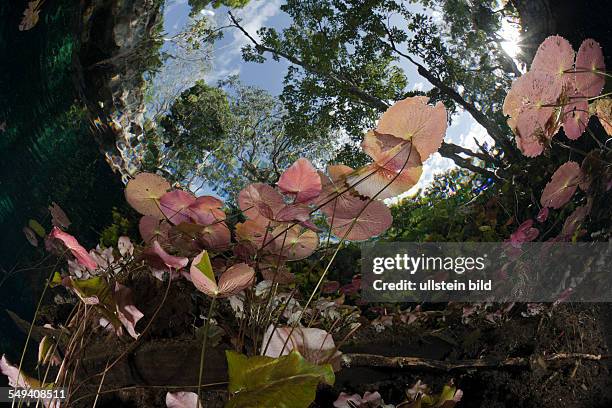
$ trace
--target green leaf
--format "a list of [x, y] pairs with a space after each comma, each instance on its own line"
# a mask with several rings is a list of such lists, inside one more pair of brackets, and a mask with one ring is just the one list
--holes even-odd
[[216, 280], [210, 260], [209, 256], [207, 251], [203, 251], [202, 254], [200, 262], [195, 266], [199, 270], [208, 278], [213, 282], [216, 282]]
[[[225, 330], [218, 326], [213, 324], [211, 324], [208, 329], [207, 338], [207, 344], [211, 347], [215, 347], [220, 344], [224, 334], [225, 334]], [[197, 340], [201, 343], [204, 339], [205, 325], [196, 330], [195, 334]]]
[[452, 400], [454, 396], [456, 391], [456, 387], [453, 385], [447, 385], [449, 384], [445, 385], [444, 386], [439, 398], [441, 402], [447, 401], [448, 400]]
[[46, 232], [44, 228], [39, 222], [33, 219], [28, 220], [28, 225], [39, 237], [43, 238], [46, 236]]
[[[453, 401], [453, 397], [455, 396], [456, 390], [456, 386], [448, 384], [444, 386], [442, 391], [438, 398], [438, 403], [434, 406], [439, 407], [449, 408], [455, 405]], [[451, 403], [453, 404], [447, 404], [447, 402]]]
[[99, 276], [83, 280], [70, 279], [72, 286], [79, 296], [84, 301], [90, 298], [97, 298], [98, 303], [94, 305], [95, 309], [116, 328], [121, 327], [121, 323], [116, 314], [117, 306], [110, 288], [106, 280]]
[[56, 287], [62, 284], [62, 277], [60, 273], [56, 271], [53, 276], [53, 277], [48, 285], [52, 288]]
[[71, 279], [71, 283], [74, 288], [82, 298], [89, 298], [96, 297], [100, 304], [109, 305], [114, 305], [114, 300], [109, 286], [105, 279], [99, 276], [83, 280]]
[[335, 378], [331, 364], [319, 366], [307, 362], [295, 349], [290, 354], [276, 358], [261, 356], [250, 357], [231, 351], [226, 352], [230, 382], [229, 391], [234, 394], [227, 404], [225, 408], [307, 408], [315, 399], [317, 386], [321, 381], [333, 385]]

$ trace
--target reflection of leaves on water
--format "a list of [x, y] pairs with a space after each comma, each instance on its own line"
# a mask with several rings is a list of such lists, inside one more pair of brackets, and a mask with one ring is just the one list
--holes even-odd
[[31, 29], [36, 26], [39, 20], [39, 14], [43, 5], [45, 0], [33, 0], [28, 3], [28, 6], [24, 12], [22, 20], [19, 26], [19, 31], [26, 31]]

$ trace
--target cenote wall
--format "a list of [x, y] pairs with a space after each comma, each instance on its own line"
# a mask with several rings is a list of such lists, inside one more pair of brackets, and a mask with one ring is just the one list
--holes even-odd
[[0, 354], [6, 351], [14, 362], [20, 350], [23, 338], [6, 314], [5, 309], [13, 310], [26, 320], [30, 319], [43, 286], [44, 275], [36, 266], [44, 256], [42, 239], [38, 248], [31, 247], [21, 230], [32, 218], [49, 230], [50, 218], [47, 208], [51, 202], [56, 202], [66, 211], [72, 222], [69, 230], [87, 246], [95, 245], [98, 232], [112, 222], [111, 211], [114, 206], [121, 206], [123, 202], [122, 185], [118, 176], [111, 171], [92, 136], [92, 127], [83, 104], [78, 99], [78, 84], [74, 70], [73, 58], [79, 46], [75, 29], [80, 17], [79, 2], [74, 0], [45, 1], [38, 25], [28, 31], [19, 31], [18, 26], [28, 2], [12, 0], [0, 2], [0, 124], [4, 124], [0, 132], [0, 266], [4, 271], [18, 270], [0, 286]]

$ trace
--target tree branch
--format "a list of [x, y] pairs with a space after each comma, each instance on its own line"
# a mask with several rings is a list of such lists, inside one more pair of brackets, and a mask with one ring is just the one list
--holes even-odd
[[485, 162], [489, 163], [493, 163], [501, 167], [504, 164], [499, 159], [488, 154], [484, 150], [480, 144], [476, 141], [474, 142], [479, 146], [483, 152], [475, 152], [471, 150], [458, 145], [443, 142], [443, 146], [442, 150], [451, 154], [457, 154], [461, 153], [471, 157], [477, 158]]
[[471, 171], [482, 175], [488, 178], [498, 178], [495, 174], [489, 170], [475, 165], [468, 159], [459, 156], [459, 153], [464, 153], [465, 150], [473, 154], [475, 154], [469, 150], [465, 149], [453, 144], [450, 144], [443, 142], [442, 146], [440, 147], [439, 152], [442, 156], [448, 158], [452, 160], [460, 167], [462, 167]]
[[381, 99], [371, 95], [359, 87], [353, 84], [346, 78], [337, 74], [323, 71], [293, 56], [283, 52], [261, 44], [245, 30], [231, 12], [228, 12], [234, 26], [240, 30], [253, 44], [256, 50], [263, 52], [268, 52], [277, 57], [282, 57], [294, 64], [300, 66], [309, 71], [327, 78], [346, 88], [347, 91], [357, 96], [371, 106], [385, 111], [389, 105]]
[[[346, 88], [351, 93], [366, 103], [371, 107], [382, 111], [386, 110], [389, 106], [386, 102], [370, 94], [354, 84], [348, 79], [334, 73], [323, 71], [311, 65], [306, 63], [295, 57], [278, 50], [262, 45], [243, 28], [231, 12], [228, 12], [234, 26], [240, 30], [253, 44], [256, 50], [263, 52], [268, 52], [277, 57], [282, 57], [294, 64], [303, 68], [308, 71], [329, 79]], [[443, 142], [441, 149], [439, 150], [440, 154], [452, 160], [459, 166], [481, 174], [487, 177], [496, 177], [493, 173], [487, 170], [474, 165], [469, 161], [459, 156], [458, 153], [462, 153], [477, 157], [488, 163], [495, 162], [495, 159], [485, 154], [478, 154], [454, 144]], [[428, 75], [440, 85], [442, 91], [453, 92], [455, 96], [473, 111], [472, 116], [480, 114], [480, 118], [489, 132], [500, 132], [498, 128], [491, 122], [479, 111], [474, 106], [467, 103], [459, 94], [436, 79], [432, 74], [425, 70]], [[505, 140], [498, 133], [496, 136], [501, 140], [500, 143]], [[513, 146], [508, 143], [509, 149]]]
[[346, 368], [359, 367], [393, 368], [398, 369], [415, 368], [445, 372], [457, 370], [480, 369], [528, 368], [540, 361], [547, 363], [560, 365], [571, 364], [579, 360], [600, 361], [609, 359], [611, 355], [600, 355], [580, 353], [558, 353], [554, 354], [539, 356], [533, 355], [529, 357], [514, 357], [501, 360], [495, 359], [482, 359], [451, 361], [436, 360], [414, 357], [389, 357], [380, 355], [366, 354], [344, 354], [342, 357], [342, 366]]
[[467, 111], [479, 124], [485, 128], [491, 137], [503, 147], [504, 151], [510, 156], [515, 156], [516, 151], [514, 147], [505, 136], [498, 126], [472, 104], [465, 100], [456, 90], [445, 84], [425, 67], [409, 55], [399, 50], [394, 41], [391, 33], [388, 27], [384, 25], [390, 43], [381, 40], [382, 43], [399, 55], [403, 57], [417, 67], [417, 72], [434, 86], [453, 100]]

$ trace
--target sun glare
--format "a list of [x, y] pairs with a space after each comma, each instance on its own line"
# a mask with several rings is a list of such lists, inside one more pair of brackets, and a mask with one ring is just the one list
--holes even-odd
[[501, 44], [504, 50], [514, 59], [517, 57], [521, 50], [520, 43], [520, 32], [517, 26], [513, 24], [506, 19], [502, 20], [502, 27], [499, 33], [503, 40]]

